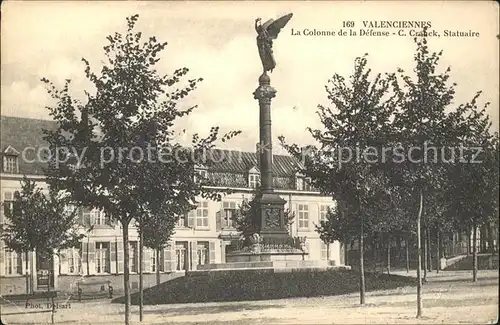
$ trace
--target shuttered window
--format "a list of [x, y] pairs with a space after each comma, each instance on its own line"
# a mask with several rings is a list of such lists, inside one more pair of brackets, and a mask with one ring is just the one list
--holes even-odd
[[123, 273], [124, 271], [124, 251], [123, 246], [124, 248], [123, 241], [118, 241], [117, 244], [117, 255], [116, 259], [117, 267], [117, 272], [119, 273]]
[[233, 221], [235, 215], [236, 215], [238, 207], [237, 206], [236, 202], [223, 202], [223, 211], [222, 228], [234, 228]]
[[[3, 210], [0, 212], [2, 213], [0, 223], [1, 224], [7, 223], [8, 221], [5, 217], [14, 211], [14, 193], [12, 192], [4, 192], [3, 195]], [[17, 190], [16, 193], [18, 193]]]
[[171, 272], [175, 270], [176, 268], [176, 258], [175, 243], [171, 242], [169, 242], [169, 244], [164, 248], [163, 253], [163, 268], [164, 272]]
[[81, 248], [71, 248], [66, 250], [66, 256], [68, 265], [68, 269], [67, 270], [69, 274], [80, 274], [82, 271], [81, 255], [82, 253]]
[[150, 271], [152, 272], [156, 272], [157, 267], [156, 254], [156, 250], [152, 250], [151, 252], [150, 261]]
[[130, 272], [138, 272], [138, 243], [135, 241], [129, 241], [129, 268]]
[[5, 258], [5, 275], [21, 275], [22, 273], [22, 257], [20, 253], [6, 249], [4, 254]]
[[209, 226], [208, 208], [208, 204], [207, 200], [202, 202], [198, 202], [198, 206], [196, 210], [196, 228], [208, 228]]
[[90, 227], [92, 225], [102, 225], [113, 226], [113, 223], [110, 217], [105, 214], [104, 212], [97, 209], [92, 209], [84, 207], [80, 209], [79, 214], [79, 220], [80, 224], [86, 227]]
[[327, 219], [327, 215], [329, 206], [327, 205], [320, 205], [320, 212], [319, 221], [326, 221]]
[[308, 229], [309, 227], [309, 212], [308, 205], [304, 204], [299, 204], [298, 207], [298, 228], [301, 229]]
[[4, 155], [3, 160], [3, 172], [6, 173], [17, 173], [18, 171], [18, 157], [13, 155]]
[[[110, 247], [109, 242], [97, 242], [95, 246], [95, 260], [96, 272], [97, 274], [108, 273], [110, 272]], [[90, 255], [90, 250], [89, 253]]]
[[177, 227], [182, 228], [187, 227], [188, 223], [187, 225], [188, 214], [184, 214], [180, 216], [176, 224]]

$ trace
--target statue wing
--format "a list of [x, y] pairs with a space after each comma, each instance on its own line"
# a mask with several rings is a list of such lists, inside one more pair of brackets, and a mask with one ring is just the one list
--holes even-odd
[[271, 25], [274, 21], [274, 19], [270, 19], [268, 20], [264, 23], [262, 24], [262, 28], [265, 30], [267, 30], [270, 24]]
[[263, 26], [267, 31], [270, 37], [274, 39], [276, 39], [281, 29], [286, 25], [293, 15], [293, 13], [290, 13], [286, 15], [281, 17], [275, 21], [271, 20], [267, 21]]

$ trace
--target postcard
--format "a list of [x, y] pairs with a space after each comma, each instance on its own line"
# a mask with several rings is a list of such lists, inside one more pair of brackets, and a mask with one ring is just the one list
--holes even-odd
[[2, 4], [1, 67], [0, 317], [3, 324], [386, 324], [496, 323], [498, 319], [499, 63], [499, 6], [493, 1], [102, 1], [7, 1]]

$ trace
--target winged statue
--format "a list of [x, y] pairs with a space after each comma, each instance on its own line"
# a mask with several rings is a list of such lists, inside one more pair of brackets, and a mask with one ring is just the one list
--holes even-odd
[[283, 16], [276, 20], [270, 19], [264, 23], [261, 23], [261, 18], [257, 18], [255, 21], [255, 29], [258, 35], [257, 38], [257, 44], [260, 57], [264, 69], [264, 73], [268, 71], [272, 72], [276, 66], [276, 62], [274, 58], [273, 53], [272, 46], [273, 42], [277, 37], [282, 28], [286, 25], [291, 18], [293, 14], [290, 13], [284, 16]]

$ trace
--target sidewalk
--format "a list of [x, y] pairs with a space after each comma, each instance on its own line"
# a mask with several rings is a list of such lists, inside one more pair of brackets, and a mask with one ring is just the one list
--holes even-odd
[[[478, 272], [478, 282], [472, 283], [471, 271], [442, 271], [438, 274], [434, 272], [427, 272], [429, 281], [424, 285], [423, 294], [424, 317], [416, 320], [416, 288], [412, 286], [386, 290], [370, 291], [366, 293], [366, 305], [359, 306], [359, 292], [338, 296], [213, 303], [200, 303], [144, 306], [144, 322], [138, 323], [138, 306], [131, 306], [131, 324], [214, 325], [295, 324], [474, 324], [491, 324], [496, 320], [498, 309], [498, 273], [492, 270]], [[56, 324], [103, 324], [123, 324], [124, 305], [104, 302], [89, 301], [80, 303], [71, 303], [71, 309], [59, 309], [55, 316]], [[37, 324], [50, 323], [50, 313], [14, 305], [2, 306], [2, 322], [9, 324]], [[409, 273], [399, 270], [391, 273], [406, 276], [416, 276], [415, 269]]]
[[[468, 280], [472, 281], [472, 270], [449, 270], [451, 271], [440, 270], [439, 273], [434, 270], [431, 272], [427, 271], [427, 280], [430, 281], [461, 280]], [[479, 270], [477, 274], [477, 278], [479, 282], [482, 278], [489, 279], [498, 279], [499, 275], [497, 270]], [[397, 270], [391, 271], [391, 275], [392, 274], [403, 276], [407, 276], [417, 278], [416, 270], [411, 270], [408, 272], [405, 270]], [[422, 270], [421, 274], [423, 279], [424, 271]]]

